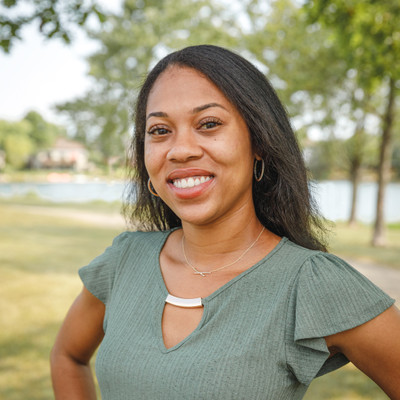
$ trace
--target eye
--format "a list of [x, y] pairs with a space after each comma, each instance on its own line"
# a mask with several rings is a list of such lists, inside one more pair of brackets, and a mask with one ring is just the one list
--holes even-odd
[[167, 128], [163, 126], [156, 125], [151, 127], [147, 130], [147, 133], [151, 135], [160, 136], [165, 135], [170, 132]]
[[209, 118], [204, 119], [199, 122], [199, 129], [203, 129], [208, 130], [212, 129], [222, 124], [222, 121], [217, 118], [213, 117], [209, 117]]

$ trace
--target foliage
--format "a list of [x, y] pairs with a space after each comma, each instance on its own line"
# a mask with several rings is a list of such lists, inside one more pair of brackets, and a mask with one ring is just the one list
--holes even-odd
[[324, 0], [305, 0], [305, 7], [312, 22], [318, 21], [333, 31], [333, 40], [339, 44], [341, 49], [340, 54], [350, 67], [357, 71], [357, 80], [361, 88], [370, 93], [382, 87], [387, 87], [386, 99], [382, 116], [380, 153], [378, 169], [378, 189], [375, 225], [372, 241], [373, 246], [381, 246], [385, 244], [384, 211], [385, 188], [390, 176], [393, 123], [395, 118], [395, 98], [397, 94], [396, 82], [400, 79], [400, 6], [398, 0], [389, 0], [382, 2], [367, 0], [332, 0], [328, 2]]
[[390, 77], [396, 79], [400, 79], [400, 3], [396, 0], [387, 0], [382, 2], [366, 0], [332, 0], [328, 2], [324, 0], [306, 0], [306, 8], [313, 23], [317, 20], [334, 29], [335, 35], [334, 40], [338, 42], [342, 50], [342, 57], [348, 60], [348, 64], [357, 68], [359, 79], [363, 87], [370, 87], [375, 88], [381, 84], [381, 78]]
[[360, 136], [354, 135], [344, 141], [344, 145], [342, 157], [344, 158], [344, 167], [347, 172], [352, 160], [355, 156], [355, 154], [359, 154], [362, 159], [362, 166], [367, 169], [375, 172], [378, 161], [379, 136], [370, 134], [364, 134]]
[[[400, 3], [396, 0], [390, 0], [383, 2], [373, 2], [369, 0], [353, 0], [349, 1], [335, 0], [328, 2], [321, 0], [306, 0], [305, 7], [310, 23], [321, 23], [324, 28], [331, 30], [331, 41], [338, 44], [338, 54], [347, 64], [350, 71], [354, 71], [354, 77], [359, 87], [358, 93], [363, 94], [360, 99], [357, 112], [362, 113], [371, 112], [381, 118], [382, 122], [378, 129], [384, 131], [385, 127], [390, 130], [396, 129], [396, 121], [393, 121], [393, 117], [398, 108], [388, 111], [388, 98], [392, 95], [386, 87], [393, 86], [396, 95], [398, 95], [398, 82], [396, 90], [396, 85], [390, 85], [391, 80], [395, 82], [400, 79]], [[387, 145], [390, 150], [392, 134], [388, 133]], [[390, 151], [386, 151], [389, 157], [390, 159]], [[397, 131], [399, 126], [397, 121]]]
[[27, 0], [3, 0], [0, 4], [0, 47], [4, 52], [9, 53], [13, 45], [17, 40], [21, 40], [21, 31], [24, 26], [31, 24], [34, 20], [38, 22], [40, 34], [49, 39], [54, 38], [60, 38], [66, 43], [70, 43], [73, 37], [72, 32], [76, 27], [85, 25], [90, 16], [96, 16], [99, 22], [104, 22], [106, 17], [94, 0], [35, 0], [31, 1]]
[[313, 179], [318, 180], [326, 180], [333, 177], [336, 178], [339, 170], [343, 173], [343, 167], [345, 147], [344, 142], [333, 137], [328, 140], [322, 140], [313, 144], [310, 148], [310, 156], [307, 164]]
[[43, 119], [41, 115], [31, 110], [20, 122], [15, 122], [0, 120], [0, 150], [4, 150], [6, 157], [6, 163], [16, 169], [20, 169], [27, 165], [29, 157], [39, 150], [47, 148], [51, 146], [57, 137], [65, 135], [65, 129], [61, 127], [48, 122]]
[[245, 46], [253, 57], [264, 65], [268, 76], [287, 108], [296, 127], [306, 131], [311, 127], [318, 127], [328, 137], [332, 134], [336, 122], [335, 113], [343, 102], [339, 96], [339, 90], [346, 78], [346, 64], [338, 57], [336, 45], [330, 41], [330, 32], [317, 24], [310, 26], [306, 15], [302, 9], [291, 0], [273, 1], [270, 9], [267, 13], [263, 6], [265, 2], [257, 0], [251, 0], [247, 9], [252, 28], [245, 38]]
[[56, 138], [61, 136], [65, 136], [65, 130], [64, 128], [46, 121], [44, 119], [40, 114], [34, 111], [29, 111], [23, 119], [23, 120], [28, 122], [30, 125], [30, 129], [28, 135], [31, 139], [35, 146], [35, 149], [38, 150], [49, 148], [54, 142]]
[[[280, 96], [284, 101], [300, 136], [307, 146], [307, 135], [316, 129], [319, 133], [322, 141], [312, 144], [307, 150], [311, 156], [307, 158], [314, 179], [326, 179], [339, 174], [343, 177], [351, 172], [353, 167], [365, 163], [364, 157], [366, 153], [365, 145], [367, 141], [366, 133], [374, 133], [368, 126], [364, 127], [366, 119], [377, 113], [377, 106], [383, 99], [380, 91], [370, 92], [360, 87], [356, 70], [351, 69], [347, 61], [343, 58], [340, 43], [332, 40], [333, 30], [316, 22], [311, 24], [308, 15], [302, 7], [290, 0], [273, 1], [269, 12], [265, 12], [262, 1], [251, 0], [248, 7], [248, 12], [253, 28], [246, 36], [246, 46], [254, 57], [266, 67], [268, 76], [277, 88]], [[354, 139], [342, 144], [343, 138], [354, 134]]]
[[[400, 180], [400, 118], [396, 118], [395, 123], [394, 129], [393, 146], [392, 169], [394, 174], [394, 178]], [[397, 105], [397, 110], [400, 106], [399, 102]], [[398, 114], [400, 114], [399, 111]]]
[[14, 123], [5, 121], [0, 121], [0, 149], [5, 150], [6, 159], [6, 163], [17, 169], [23, 167], [26, 163], [30, 154], [31, 154], [34, 148], [34, 144], [29, 137], [28, 133], [30, 128], [28, 123], [24, 121]]
[[394, 146], [393, 152], [392, 167], [396, 179], [400, 179], [400, 142], [398, 141], [397, 141]]

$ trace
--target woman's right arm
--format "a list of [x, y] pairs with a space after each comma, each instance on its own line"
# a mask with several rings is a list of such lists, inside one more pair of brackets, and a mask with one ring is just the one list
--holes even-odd
[[103, 322], [105, 311], [105, 305], [85, 288], [84, 288], [71, 307], [59, 332], [51, 353], [51, 372], [54, 392], [56, 400], [87, 400], [96, 399], [96, 395], [94, 382], [90, 367], [90, 359], [103, 338], [104, 334], [103, 329]]

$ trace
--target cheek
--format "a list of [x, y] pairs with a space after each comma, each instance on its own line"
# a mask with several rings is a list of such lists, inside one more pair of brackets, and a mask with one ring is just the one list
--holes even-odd
[[225, 159], [227, 163], [228, 163], [236, 167], [244, 168], [245, 166], [252, 165], [254, 157], [253, 151], [252, 150], [248, 143], [242, 143], [239, 141], [235, 142], [225, 146], [221, 153], [221, 158]]
[[146, 143], [145, 142], [144, 153], [144, 158], [145, 166], [149, 174], [157, 168], [157, 158], [154, 150], [151, 145], [146, 145]]

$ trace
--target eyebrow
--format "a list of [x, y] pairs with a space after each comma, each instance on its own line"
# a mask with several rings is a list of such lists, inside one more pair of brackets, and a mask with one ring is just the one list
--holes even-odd
[[158, 117], [167, 118], [168, 116], [169, 115], [163, 112], [153, 112], [149, 114], [148, 115], [146, 119], [147, 120], [151, 117]]
[[195, 114], [209, 108], [215, 107], [219, 107], [227, 111], [227, 109], [220, 104], [218, 103], [210, 103], [197, 107], [195, 107], [192, 111], [193, 114]]
[[[219, 107], [227, 111], [227, 109], [225, 107], [218, 103], [209, 103], [196, 107], [192, 110], [192, 114], [195, 114], [205, 110], [209, 108], [215, 107]], [[167, 118], [168, 116], [168, 114], [164, 112], [158, 111], [160, 112], [153, 112], [149, 114], [148, 115], [146, 119], [147, 120], [151, 117], [156, 117]]]

